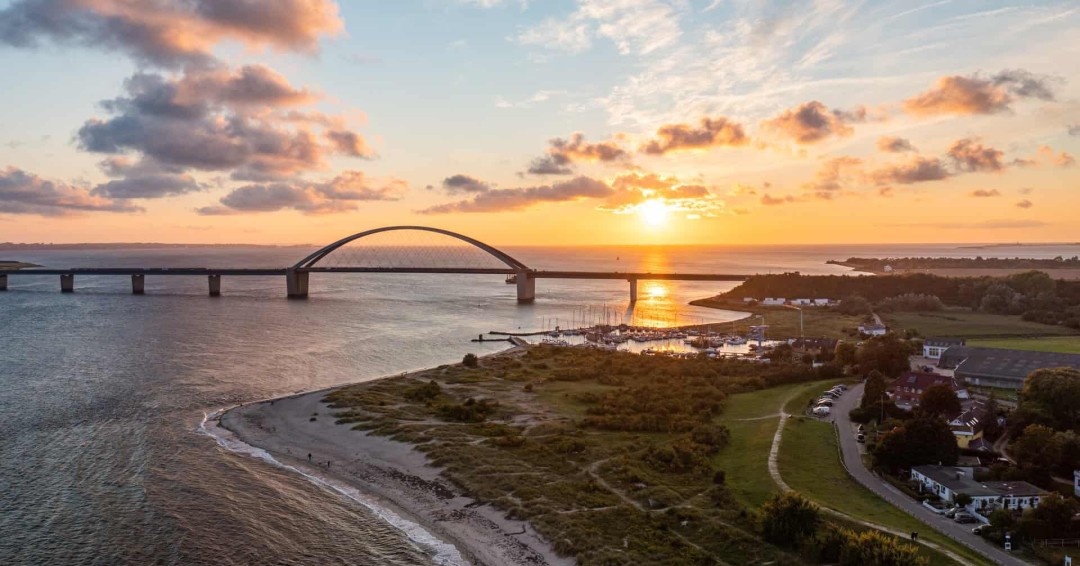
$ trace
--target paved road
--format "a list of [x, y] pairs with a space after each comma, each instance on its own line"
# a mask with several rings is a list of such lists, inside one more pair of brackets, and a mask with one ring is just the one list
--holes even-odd
[[984, 539], [971, 533], [972, 525], [959, 524], [935, 514], [871, 472], [863, 464], [860, 455], [860, 445], [857, 441], [854, 432], [856, 427], [847, 416], [849, 412], [861, 398], [863, 385], [859, 384], [835, 402], [832, 413], [839, 430], [840, 445], [845, 465], [854, 479], [888, 502], [913, 516], [943, 534], [961, 543], [995, 563], [1007, 566], [1028, 566], [1030, 564], [991, 544]]

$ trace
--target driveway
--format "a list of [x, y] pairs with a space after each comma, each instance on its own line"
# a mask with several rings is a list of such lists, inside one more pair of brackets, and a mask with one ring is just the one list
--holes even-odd
[[1028, 566], [1030, 564], [977, 536], [971, 533], [972, 525], [959, 524], [935, 514], [871, 472], [863, 465], [860, 453], [860, 446], [855, 437], [857, 425], [851, 422], [848, 415], [862, 397], [863, 385], [859, 384], [835, 402], [832, 413], [839, 432], [840, 445], [845, 466], [854, 479], [886, 501], [913, 516], [937, 531], [961, 543], [995, 563], [1007, 566]]

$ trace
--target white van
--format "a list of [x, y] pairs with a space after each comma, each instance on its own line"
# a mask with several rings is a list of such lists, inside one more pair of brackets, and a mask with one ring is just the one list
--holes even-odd
[[815, 416], [827, 416], [831, 414], [831, 408], [827, 406], [817, 406], [812, 411]]

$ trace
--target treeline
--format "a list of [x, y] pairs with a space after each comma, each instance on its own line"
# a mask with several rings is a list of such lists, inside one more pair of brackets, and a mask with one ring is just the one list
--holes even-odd
[[859, 270], [881, 272], [887, 265], [896, 270], [947, 268], [1034, 269], [1080, 268], [1080, 255], [1067, 258], [1060, 256], [1050, 259], [1024, 258], [985, 258], [978, 256], [974, 258], [931, 257], [873, 258], [852, 257], [842, 261], [830, 260], [829, 264], [848, 266]]
[[850, 299], [860, 297], [873, 304], [883, 306], [882, 310], [909, 310], [920, 305], [935, 310], [938, 300], [945, 305], [998, 314], [1021, 315], [1029, 321], [1080, 328], [1080, 281], [1055, 280], [1044, 272], [1030, 271], [1003, 277], [945, 277], [927, 274], [909, 274], [886, 277], [856, 276], [809, 276], [793, 273], [754, 276], [722, 296], [732, 299], [751, 297], [759, 300], [769, 297]]

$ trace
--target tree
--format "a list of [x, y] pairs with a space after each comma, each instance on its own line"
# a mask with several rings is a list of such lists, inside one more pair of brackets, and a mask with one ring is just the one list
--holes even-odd
[[882, 436], [872, 452], [875, 466], [895, 473], [898, 469], [927, 464], [955, 465], [959, 456], [959, 449], [954, 435], [948, 426], [942, 419], [925, 415], [917, 415], [914, 419]]
[[1054, 438], [1055, 434], [1053, 430], [1043, 425], [1034, 424], [1026, 427], [1021, 434], [1010, 444], [1009, 449], [1013, 457], [1021, 467], [1034, 467], [1049, 469], [1056, 463], [1058, 455], [1054, 453]]
[[788, 492], [780, 494], [776, 494], [761, 507], [763, 537], [768, 541], [781, 546], [792, 547], [798, 545], [801, 540], [815, 533], [821, 520], [819, 509], [806, 498], [795, 492]]
[[962, 409], [961, 404], [957, 395], [951, 387], [945, 384], [936, 384], [927, 388], [920, 398], [919, 410], [925, 414], [934, 416], [939, 418], [946, 417], [951, 417], [960, 413]]
[[864, 342], [857, 354], [857, 361], [861, 372], [868, 372], [876, 370], [888, 377], [894, 378], [910, 368], [909, 357], [913, 352], [909, 343], [892, 334], [872, 338]]
[[886, 391], [886, 385], [883, 375], [878, 371], [874, 370], [868, 374], [865, 383], [863, 396], [860, 404], [862, 408], [877, 407], [883, 402], [883, 397]]
[[1022, 537], [1032, 539], [1063, 538], [1072, 538], [1080, 534], [1080, 529], [1072, 519], [1080, 510], [1080, 504], [1073, 498], [1065, 498], [1058, 494], [1051, 494], [1042, 498], [1038, 507], [1026, 509], [1021, 517], [1017, 522], [1017, 530]]
[[471, 353], [467, 353], [463, 358], [462, 362], [465, 367], [474, 368], [478, 367], [478, 358], [475, 354]]
[[867, 299], [859, 295], [851, 295], [841, 300], [840, 304], [836, 308], [839, 313], [849, 315], [864, 315], [872, 313], [872, 305]]
[[972, 496], [966, 493], [957, 493], [953, 499], [956, 505], [960, 507], [965, 507], [970, 504], [971, 504], [973, 500]]
[[838, 342], [835, 348], [834, 355], [835, 362], [842, 367], [852, 365], [856, 362], [857, 349], [854, 343], [846, 342]]
[[1020, 396], [1018, 411], [1027, 422], [1036, 422], [1044, 424], [1056, 430], [1080, 430], [1080, 370], [1065, 367], [1034, 370], [1026, 379]]
[[999, 406], [995, 395], [992, 392], [989, 398], [985, 405], [983, 413], [980, 416], [980, 421], [983, 425], [984, 438], [991, 442], [995, 440], [1000, 436], [1002, 431], [1001, 426], [998, 421]]

